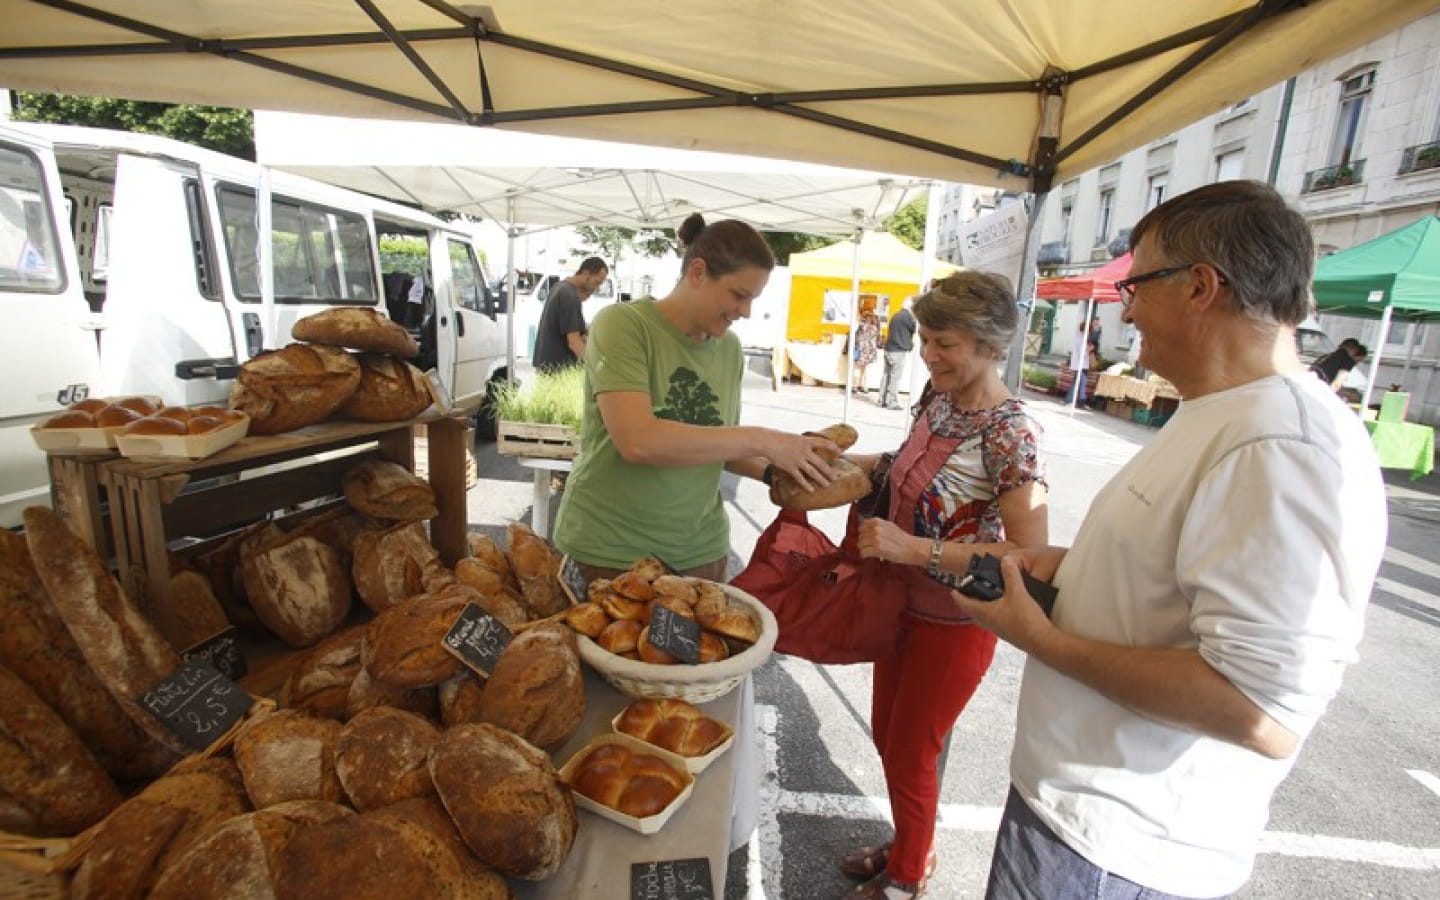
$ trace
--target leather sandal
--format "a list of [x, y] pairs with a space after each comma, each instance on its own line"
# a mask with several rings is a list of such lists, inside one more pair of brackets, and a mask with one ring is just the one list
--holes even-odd
[[910, 884], [896, 881], [887, 872], [882, 872], [843, 895], [846, 900], [913, 900], [925, 896], [928, 877], [917, 883]]
[[843, 857], [839, 865], [841, 872], [848, 877], [857, 880], [868, 880], [884, 871], [891, 842], [876, 846], [864, 846]]

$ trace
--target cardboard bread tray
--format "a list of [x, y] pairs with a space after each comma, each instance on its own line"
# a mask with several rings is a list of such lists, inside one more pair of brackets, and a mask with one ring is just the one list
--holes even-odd
[[181, 459], [200, 460], [240, 441], [248, 433], [249, 417], [245, 417], [237, 421], [201, 434], [189, 435], [133, 435], [120, 434], [117, 439], [117, 447], [124, 457], [140, 460], [167, 461]]
[[608, 733], [596, 736], [570, 758], [560, 771], [560, 777], [567, 785], [571, 785], [573, 776], [580, 763], [594, 750], [607, 744], [620, 744], [662, 759], [685, 777], [685, 786], [670, 804], [658, 814], [642, 818], [627, 815], [574, 791], [574, 800], [578, 806], [644, 835], [657, 834], [694, 791], [694, 775], [687, 771], [684, 758], [624, 734]]
[[[728, 724], [716, 719], [725, 728], [726, 737], [710, 751], [704, 755], [693, 757], [674, 754], [684, 762], [686, 768], [692, 775], [701, 773], [713, 762], [730, 748], [734, 740], [734, 731]], [[616, 733], [639, 740], [647, 746], [663, 752], [671, 752], [620, 730], [620, 721], [629, 707], [627, 706], [612, 719], [612, 728]]]

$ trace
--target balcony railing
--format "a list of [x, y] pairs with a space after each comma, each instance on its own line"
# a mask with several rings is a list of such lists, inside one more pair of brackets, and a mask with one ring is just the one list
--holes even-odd
[[1404, 152], [1398, 174], [1402, 174], [1436, 168], [1440, 168], [1440, 141], [1418, 145], [1407, 148]]
[[1038, 250], [1037, 266], [1051, 268], [1064, 265], [1069, 261], [1069, 251], [1068, 242], [1062, 241], [1043, 243]]
[[1352, 160], [1350, 162], [1311, 171], [1306, 174], [1301, 193], [1308, 193], [1327, 190], [1362, 183], [1365, 160]]

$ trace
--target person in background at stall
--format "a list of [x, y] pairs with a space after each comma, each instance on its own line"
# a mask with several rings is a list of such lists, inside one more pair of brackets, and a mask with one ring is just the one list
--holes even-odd
[[685, 247], [680, 280], [664, 299], [645, 298], [604, 308], [595, 318], [585, 356], [585, 391], [580, 454], [558, 512], [553, 543], [583, 566], [588, 578], [611, 577], [651, 553], [683, 573], [723, 582], [729, 546], [729, 527], [720, 492], [722, 470], [761, 479], [771, 464], [810, 489], [832, 481], [831, 469], [818, 451], [839, 452], [830, 440], [738, 424], [744, 358], [738, 337], [728, 330], [738, 319], [749, 316], [752, 303], [767, 284], [775, 260], [763, 238], [752, 227], [735, 219], [708, 224], [696, 213], [685, 220], [676, 233]]
[[886, 339], [883, 348], [884, 357], [883, 361], [884, 369], [880, 392], [879, 405], [885, 409], [896, 410], [901, 409], [898, 399], [898, 389], [904, 374], [905, 363], [913, 347], [913, 340], [917, 325], [916, 320], [911, 310], [915, 297], [906, 297], [901, 308], [890, 320]]
[[850, 457], [881, 491], [888, 484], [889, 506], [859, 525], [860, 554], [922, 569], [934, 579], [910, 594], [903, 636], [895, 657], [874, 663], [871, 720], [874, 741], [883, 765], [896, 832], [891, 845], [859, 848], [841, 861], [842, 872], [864, 882], [846, 897], [903, 900], [922, 896], [935, 863], [933, 844], [940, 785], [937, 763], [947, 738], [994, 657], [995, 638], [956, 609], [948, 596], [973, 554], [1046, 544], [1048, 523], [1047, 494], [1039, 446], [1040, 428], [998, 376], [996, 365], [1017, 329], [1018, 315], [1013, 293], [1002, 276], [965, 270], [941, 280], [915, 303], [923, 359], [931, 377], [906, 441], [894, 453]]
[[1086, 402], [1086, 379], [1091, 353], [1090, 333], [1087, 329], [1085, 317], [1081, 314], [1073, 337], [1069, 365], [1075, 377], [1066, 402], [1078, 407]]
[[609, 275], [608, 265], [601, 259], [593, 256], [585, 259], [575, 274], [557, 283], [547, 297], [538, 323], [533, 358], [534, 367], [543, 372], [552, 372], [566, 366], [579, 364], [583, 357], [588, 333], [582, 309], [582, 303], [593, 294]]
[[878, 354], [881, 323], [876, 311], [876, 299], [872, 296], [863, 296], [859, 306], [859, 316], [855, 331], [855, 347], [853, 355], [855, 369], [854, 390], [858, 393], [867, 393], [866, 374], [868, 368], [875, 360]]
[[[1009, 796], [996, 839], [988, 898], [1219, 897], [1238, 891], [1249, 878], [1272, 798], [1355, 658], [1371, 590], [1386, 543], [1387, 501], [1375, 453], [1363, 424], [1306, 371], [1296, 353], [1294, 329], [1309, 314], [1314, 251], [1309, 225], [1274, 189], [1258, 181], [1224, 181], [1177, 196], [1147, 213], [1131, 231], [1132, 275], [1117, 284], [1125, 313], [1143, 334], [1142, 362], [1174, 385], [1184, 399], [1173, 417], [1096, 496], [1071, 548], [1022, 549], [1002, 560], [1005, 594], [991, 603], [953, 594], [957, 608], [1028, 655], [1019, 697]], [[1020, 569], [1059, 588], [1051, 620], [1024, 589]]]
[[1310, 371], [1331, 388], [1337, 394], [1341, 392], [1352, 369], [1368, 357], [1368, 348], [1353, 338], [1346, 338], [1341, 341], [1336, 350], [1319, 360], [1310, 367]]

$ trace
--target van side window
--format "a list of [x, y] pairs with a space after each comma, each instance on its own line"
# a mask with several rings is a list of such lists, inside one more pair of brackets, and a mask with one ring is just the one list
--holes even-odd
[[450, 238], [448, 242], [452, 273], [457, 299], [461, 307], [495, 318], [493, 304], [489, 303], [484, 279], [471, 247], [467, 244]]
[[25, 149], [0, 144], [0, 289], [32, 292], [57, 293], [64, 289], [65, 279], [60, 257], [54, 217], [38, 159]]
[[214, 248], [205, 211], [203, 191], [197, 179], [186, 178], [183, 185], [190, 236], [191, 251], [195, 270], [197, 289], [202, 296], [211, 300], [221, 300], [221, 294], [215, 263]]
[[[271, 229], [276, 303], [373, 304], [376, 280], [367, 223], [362, 215], [276, 195], [272, 197]], [[224, 184], [218, 191], [224, 233], [236, 295], [243, 301], [260, 301], [258, 266], [258, 223], [253, 189]]]

